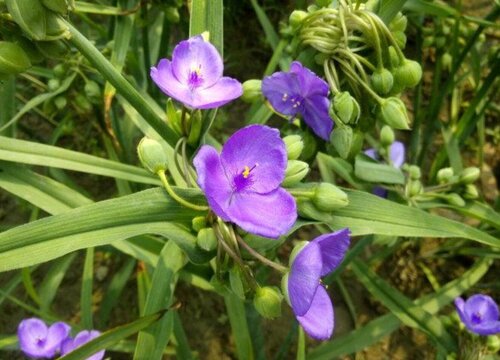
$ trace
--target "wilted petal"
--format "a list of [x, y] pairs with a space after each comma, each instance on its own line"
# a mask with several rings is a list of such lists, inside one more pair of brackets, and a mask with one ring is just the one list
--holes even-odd
[[305, 99], [314, 95], [318, 95], [326, 98], [328, 96], [329, 88], [327, 82], [320, 78], [313, 72], [306, 67], [304, 67], [299, 61], [293, 61], [290, 67], [290, 72], [297, 74], [299, 84], [301, 93]]
[[297, 255], [293, 261], [288, 279], [288, 290], [290, 302], [294, 313], [298, 316], [303, 316], [308, 312], [312, 305], [313, 299], [317, 290], [320, 286], [320, 281], [322, 266], [321, 248], [318, 243], [311, 242], [304, 247]]
[[241, 96], [243, 92], [242, 86], [240, 82], [234, 79], [227, 77], [223, 77], [209, 88], [201, 87], [193, 90], [193, 99], [190, 106], [197, 109], [209, 109], [219, 107]]
[[206, 41], [200, 36], [196, 36], [181, 42], [174, 48], [172, 56], [172, 64], [174, 76], [182, 83], [187, 84], [194, 71], [198, 71], [202, 80], [201, 86], [205, 87], [209, 87], [222, 77], [223, 69], [223, 63], [220, 55], [215, 47], [210, 43]]
[[270, 238], [277, 238], [287, 233], [296, 221], [297, 215], [295, 199], [281, 187], [271, 192], [264, 194], [248, 191], [237, 192], [233, 193], [229, 207], [225, 209], [227, 214], [231, 221], [250, 233]]
[[151, 78], [162, 91], [169, 96], [187, 105], [192, 107], [193, 97], [192, 93], [186, 85], [180, 82], [174, 75], [172, 71], [172, 66], [170, 61], [166, 59], [161, 59], [157, 66], [151, 68], [150, 73]]
[[307, 313], [302, 316], [297, 316], [297, 319], [304, 330], [309, 336], [318, 340], [324, 340], [328, 339], [332, 336], [334, 327], [334, 314], [332, 302], [323, 286], [319, 286], [317, 289], [310, 307]]
[[205, 145], [200, 148], [193, 161], [198, 177], [197, 182], [198, 184], [205, 194], [210, 207], [215, 213], [225, 221], [231, 221], [225, 210], [229, 206], [229, 202], [232, 196], [232, 189], [229, 180], [224, 172], [219, 155], [216, 149], [208, 145]]
[[293, 107], [294, 103], [289, 100], [301, 93], [298, 82], [296, 73], [277, 72], [272, 75], [264, 78], [262, 82], [262, 87], [261, 87], [263, 95], [267, 98], [274, 110], [284, 115], [290, 116], [294, 116], [298, 113], [299, 109], [298, 107]]
[[249, 174], [252, 181], [251, 190], [260, 193], [266, 193], [274, 190], [280, 185], [284, 178], [287, 162], [287, 157], [286, 148], [278, 130], [258, 125], [250, 125], [238, 131], [225, 143], [221, 153], [221, 158], [224, 168], [227, 172], [228, 177], [233, 178], [240, 174], [245, 170], [245, 166], [252, 169]]
[[478, 315], [480, 318], [480, 323], [484, 322], [495, 321], [499, 320], [499, 310], [497, 305], [494, 300], [490, 297], [485, 295], [480, 294], [476, 294], [467, 299], [465, 303], [465, 314], [469, 319], [472, 324]]
[[485, 336], [499, 334], [500, 332], [500, 321], [488, 321], [490, 322], [485, 322], [480, 324], [474, 325], [472, 329], [471, 330], [476, 333]]
[[394, 166], [395, 167], [399, 168], [404, 164], [405, 160], [405, 147], [403, 143], [398, 141], [396, 141], [391, 145], [390, 150], [390, 158]]
[[320, 246], [322, 263], [321, 277], [328, 274], [338, 267], [344, 258], [346, 252], [350, 244], [350, 232], [348, 228], [346, 228], [333, 233], [325, 234], [315, 238], [312, 242], [316, 243]]
[[333, 121], [330, 117], [328, 112], [329, 102], [328, 98], [318, 95], [313, 95], [304, 100], [305, 102], [303, 109], [302, 115], [305, 122], [314, 132], [318, 136], [324, 140], [329, 141], [330, 135], [332, 131], [333, 127]]

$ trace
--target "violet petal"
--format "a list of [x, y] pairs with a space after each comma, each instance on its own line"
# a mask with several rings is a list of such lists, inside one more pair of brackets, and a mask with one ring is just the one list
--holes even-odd
[[56, 322], [49, 327], [47, 335], [46, 344], [47, 347], [53, 348], [59, 352], [61, 344], [69, 335], [71, 330], [70, 326], [63, 322]]
[[302, 316], [308, 312], [311, 306], [315, 294], [320, 284], [320, 279], [322, 267], [322, 262], [321, 249], [318, 243], [311, 242], [306, 245], [297, 255], [293, 261], [288, 279], [288, 290], [290, 302], [294, 313], [298, 316]]
[[193, 90], [193, 98], [190, 106], [197, 109], [209, 109], [219, 107], [241, 96], [244, 91], [240, 82], [234, 79], [227, 77], [223, 77], [210, 87], [206, 88], [205, 87], [199, 88]]
[[490, 297], [485, 295], [479, 294], [475, 294], [467, 299], [465, 303], [465, 313], [471, 323], [475, 316], [480, 315], [480, 322], [496, 321], [499, 320], [499, 310], [497, 305], [494, 300]]
[[284, 178], [287, 162], [287, 157], [286, 148], [278, 130], [258, 125], [252, 125], [244, 128], [232, 135], [224, 145], [221, 154], [221, 161], [228, 177], [233, 179], [245, 170], [245, 166], [251, 169], [248, 175], [252, 181], [251, 190], [260, 193], [266, 193], [274, 190], [280, 185]]
[[462, 322], [468, 327], [469, 327], [469, 322], [467, 317], [465, 313], [465, 302], [461, 297], [457, 297], [454, 301], [457, 312]]
[[280, 113], [287, 116], [294, 116], [298, 113], [299, 109], [293, 106], [295, 104], [289, 100], [301, 93], [298, 82], [296, 73], [277, 72], [272, 75], [264, 78], [261, 85], [262, 92], [276, 112]]
[[472, 326], [471, 331], [478, 334], [485, 336], [499, 334], [500, 332], [500, 321], [488, 321], [483, 323]]
[[322, 265], [321, 276], [324, 276], [328, 274], [338, 267], [344, 258], [346, 252], [350, 244], [350, 232], [348, 228], [346, 228], [333, 233], [325, 234], [318, 237], [312, 241], [315, 242], [320, 246], [321, 251]]
[[328, 96], [329, 88], [328, 83], [318, 76], [308, 68], [303, 66], [299, 61], [293, 61], [290, 67], [290, 72], [298, 74], [297, 75], [301, 93], [305, 99], [311, 96], [318, 95], [326, 98]]
[[319, 285], [309, 309], [303, 316], [297, 316], [297, 319], [304, 330], [309, 336], [318, 340], [324, 340], [328, 339], [332, 336], [334, 327], [334, 316], [333, 305], [325, 288]]
[[161, 59], [157, 66], [158, 67], [152, 67], [150, 71], [150, 75], [152, 79], [155, 83], [163, 92], [169, 96], [190, 106], [193, 101], [193, 96], [187, 85], [181, 84], [174, 75], [172, 71], [172, 65], [170, 61], [166, 59]]
[[297, 217], [297, 212], [295, 198], [282, 188], [278, 188], [275, 190], [265, 194], [261, 194], [250, 191], [234, 192], [230, 201], [229, 207], [225, 210], [231, 221], [250, 233], [269, 238], [277, 238], [287, 233], [296, 221]]
[[333, 128], [333, 121], [330, 117], [328, 112], [329, 102], [328, 98], [323, 96], [317, 95], [313, 95], [304, 100], [305, 104], [302, 114], [303, 118], [305, 122], [314, 132], [318, 136], [328, 142]]
[[390, 158], [393, 164], [393, 166], [399, 168], [404, 164], [405, 160], [405, 147], [403, 143], [398, 141], [394, 141], [396, 142], [393, 142], [390, 148]]

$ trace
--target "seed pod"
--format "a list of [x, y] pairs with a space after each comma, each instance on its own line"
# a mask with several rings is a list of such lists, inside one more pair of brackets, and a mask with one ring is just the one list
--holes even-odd
[[412, 180], [417, 180], [421, 178], [421, 171], [419, 167], [415, 165], [410, 165], [408, 168], [408, 172]]
[[305, 178], [309, 171], [309, 167], [308, 163], [298, 160], [289, 160], [287, 166], [285, 173], [285, 178], [282, 183], [282, 186], [287, 187], [295, 185]]
[[38, 0], [5, 0], [9, 12], [14, 20], [29, 37], [35, 40], [45, 40], [47, 33], [47, 16], [48, 10], [46, 10]]
[[437, 176], [438, 182], [441, 184], [445, 184], [451, 182], [454, 176], [454, 172], [452, 168], [448, 167], [447, 168], [443, 168], [438, 171]]
[[348, 195], [336, 186], [332, 184], [328, 183], [320, 183], [315, 190], [315, 194], [312, 200], [314, 204], [319, 210], [327, 212], [342, 208], [349, 204]]
[[159, 142], [153, 139], [148, 138], [144, 137], [140, 142], [137, 148], [138, 156], [142, 164], [146, 169], [155, 174], [159, 171], [164, 171], [168, 168], [168, 163], [166, 154], [163, 148]]
[[393, 129], [389, 126], [388, 125], [384, 125], [381, 130], [380, 135], [380, 141], [382, 145], [382, 146], [387, 147], [391, 145], [395, 140], [395, 135]]
[[476, 186], [472, 184], [467, 184], [466, 186], [465, 184], [465, 189], [463, 195], [464, 198], [466, 199], [473, 200], [478, 198], [479, 196], [479, 194]]
[[459, 181], [466, 184], [471, 184], [478, 180], [480, 176], [480, 169], [476, 167], [468, 167], [462, 171], [459, 177]]
[[406, 130], [410, 129], [409, 124], [409, 119], [406, 111], [406, 107], [400, 98], [393, 97], [389, 97], [391, 98], [384, 99], [380, 105], [378, 114], [378, 118], [390, 126], [395, 129], [399, 129]]
[[194, 231], [199, 232], [199, 231], [207, 226], [207, 221], [205, 216], [197, 216], [199, 217], [194, 217], [192, 220], [192, 227]]
[[422, 77], [422, 69], [419, 63], [415, 61], [405, 59], [395, 70], [394, 77], [396, 82], [401, 83], [404, 87], [411, 88], [415, 87], [420, 81]]
[[452, 193], [447, 195], [446, 194], [445, 198], [448, 203], [455, 206], [461, 207], [465, 206], [465, 202], [461, 196], [459, 194], [455, 193]]
[[270, 319], [276, 318], [281, 316], [281, 304], [283, 297], [279, 291], [279, 290], [273, 287], [269, 287], [259, 287], [256, 292], [253, 302], [255, 308], [260, 315], [265, 318]]
[[26, 70], [31, 67], [31, 63], [28, 57], [22, 48], [18, 45], [12, 42], [0, 41], [0, 73], [5, 74], [17, 74], [22, 72]]
[[355, 123], [358, 121], [360, 114], [360, 107], [357, 101], [351, 95], [347, 90], [336, 95], [335, 96], [329, 110], [330, 115], [333, 119], [338, 120], [345, 124]]
[[376, 69], [370, 78], [371, 86], [378, 94], [383, 95], [388, 94], [391, 90], [393, 86], [394, 80], [392, 73], [388, 70], [384, 68]]
[[215, 250], [217, 247], [217, 238], [213, 229], [214, 228], [203, 228], [198, 232], [197, 239], [197, 245], [204, 250], [209, 251]]
[[254, 79], [253, 79], [245, 81], [242, 85], [243, 87], [243, 93], [241, 97], [242, 100], [249, 103], [252, 103], [258, 100], [262, 97], [261, 85], [262, 81], [260, 80]]
[[301, 136], [299, 135], [289, 135], [285, 137], [284, 136], [283, 140], [285, 144], [288, 158], [290, 160], [297, 160], [300, 156], [304, 147], [304, 143]]

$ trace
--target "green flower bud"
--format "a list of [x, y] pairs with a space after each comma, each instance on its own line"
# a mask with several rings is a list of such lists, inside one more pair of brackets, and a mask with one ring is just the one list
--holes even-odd
[[452, 63], [452, 56], [447, 52], [443, 54], [441, 58], [442, 66], [442, 67], [448, 71], [452, 70], [451, 69]]
[[41, 3], [48, 9], [57, 13], [63, 14], [63, 15], [67, 14], [68, 10], [68, 5], [66, 0], [41, 0]]
[[47, 33], [47, 18], [48, 10], [44, 8], [40, 1], [32, 0], [5, 0], [8, 11], [14, 20], [28, 36], [30, 38], [36, 40], [45, 40]]
[[374, 91], [381, 95], [385, 95], [389, 93], [392, 88], [394, 83], [394, 79], [392, 73], [388, 70], [384, 68], [380, 69], [376, 69], [372, 75], [370, 79], [371, 85]]
[[259, 287], [256, 291], [255, 296], [253, 302], [255, 308], [260, 315], [265, 318], [270, 319], [276, 318], [281, 316], [281, 304], [283, 297], [278, 289], [273, 287]]
[[422, 77], [422, 69], [419, 63], [415, 61], [405, 59], [395, 70], [394, 77], [396, 82], [397, 82], [408, 88], [412, 88], [416, 86], [420, 81]]
[[319, 210], [323, 211], [328, 212], [345, 207], [349, 204], [348, 195], [336, 186], [332, 184], [328, 183], [320, 183], [315, 189], [314, 197], [312, 199], [313, 203]]
[[217, 238], [213, 229], [214, 228], [203, 228], [198, 232], [197, 237], [197, 245], [202, 249], [207, 251], [211, 251], [217, 248]]
[[462, 171], [459, 177], [459, 181], [462, 183], [467, 184], [471, 184], [478, 180], [481, 174], [479, 168], [475, 167], [468, 167]]
[[177, 7], [172, 6], [168, 6], [163, 9], [165, 16], [169, 23], [174, 24], [175, 24], [179, 23], [180, 19], [180, 15]]
[[393, 47], [395, 46], [389, 46], [388, 50], [390, 59], [390, 63], [392, 68], [396, 68], [400, 63], [400, 59], [397, 50]]
[[459, 194], [455, 193], [452, 193], [444, 196], [446, 201], [450, 204], [458, 207], [462, 207], [465, 206], [465, 202], [461, 196]]
[[358, 121], [360, 114], [360, 107], [357, 101], [351, 95], [347, 90], [336, 95], [335, 96], [330, 106], [330, 115], [333, 119], [338, 120], [344, 123], [344, 124], [355, 123]]
[[342, 125], [339, 123], [336, 129], [333, 130], [330, 136], [330, 141], [341, 158], [345, 159], [349, 156], [353, 141], [353, 130], [350, 126]]
[[395, 140], [395, 136], [394, 132], [390, 126], [386, 125], [384, 125], [381, 130], [380, 135], [380, 141], [382, 145], [382, 146], [387, 147], [391, 145]]
[[294, 10], [290, 15], [289, 19], [289, 23], [294, 30], [299, 28], [302, 24], [304, 20], [308, 15], [308, 13], [304, 11], [300, 10]]
[[262, 97], [261, 85], [262, 81], [260, 80], [255, 79], [251, 79], [244, 82], [242, 86], [243, 88], [243, 93], [241, 97], [242, 100], [249, 103], [252, 103], [256, 101]]
[[412, 180], [419, 180], [421, 177], [421, 171], [419, 167], [415, 165], [412, 165], [408, 167], [408, 172]]
[[400, 12], [396, 14], [396, 15], [391, 22], [390, 21], [389, 27], [392, 32], [404, 32], [406, 29], [408, 21], [406, 16], [405, 16]]
[[454, 172], [452, 168], [448, 167], [447, 168], [443, 168], [438, 171], [437, 176], [438, 182], [441, 184], [445, 184], [451, 182], [454, 176]]
[[289, 135], [285, 137], [284, 136], [283, 140], [285, 144], [287, 152], [288, 159], [291, 160], [297, 160], [300, 156], [304, 147], [304, 143], [301, 136], [299, 135]]
[[96, 103], [100, 102], [102, 98], [102, 93], [99, 84], [94, 81], [90, 80], [91, 81], [87, 81], [84, 87], [84, 90], [85, 94], [90, 101]]
[[476, 186], [472, 184], [466, 184], [465, 187], [464, 191], [463, 196], [465, 199], [473, 200], [478, 198], [479, 196], [479, 194]]
[[298, 160], [289, 160], [287, 166], [285, 173], [285, 178], [282, 183], [282, 186], [287, 187], [292, 186], [297, 184], [307, 175], [309, 171], [309, 167], [308, 163]]
[[64, 65], [62, 64], [57, 64], [53, 69], [54, 75], [59, 78], [63, 78], [66, 73], [66, 69]]
[[56, 91], [59, 88], [61, 84], [59, 80], [55, 78], [53, 78], [49, 80], [47, 84], [49, 91], [54, 92], [52, 91]]
[[378, 118], [390, 126], [395, 129], [399, 129], [406, 130], [410, 129], [409, 124], [409, 119], [406, 111], [406, 107], [401, 99], [394, 97], [390, 97], [386, 99], [383, 99], [380, 105], [378, 114]]
[[392, 34], [399, 48], [404, 49], [406, 45], [407, 38], [405, 33], [403, 32], [405, 31], [396, 31], [392, 33]]
[[28, 69], [31, 65], [30, 60], [24, 50], [18, 45], [12, 42], [0, 41], [0, 73], [5, 74], [17, 74], [22, 72]]
[[423, 191], [422, 182], [421, 184], [420, 180], [415, 180], [410, 182], [409, 182], [407, 186], [406, 191], [408, 197], [412, 197], [421, 194]]
[[54, 105], [58, 108], [56, 109], [60, 110], [64, 109], [67, 105], [67, 100], [65, 96], [57, 96], [54, 100]]
[[146, 169], [155, 174], [160, 171], [165, 171], [168, 165], [167, 158], [166, 154], [161, 144], [156, 140], [144, 137], [140, 142], [137, 148], [138, 156], [142, 164]]
[[207, 226], [206, 217], [204, 216], [197, 216], [199, 217], [194, 217], [192, 220], [192, 227], [194, 231], [199, 232], [199, 231]]
[[189, 145], [195, 146], [198, 142], [200, 138], [203, 124], [201, 111], [199, 110], [195, 110], [190, 118], [189, 134], [188, 137], [187, 141]]
[[493, 354], [498, 353], [500, 350], [500, 337], [497, 335], [489, 335], [488, 337], [487, 335], [486, 343], [488, 351]]
[[436, 48], [440, 49], [444, 47], [446, 44], [447, 40], [445, 36], [437, 36], [435, 39], [435, 44]]

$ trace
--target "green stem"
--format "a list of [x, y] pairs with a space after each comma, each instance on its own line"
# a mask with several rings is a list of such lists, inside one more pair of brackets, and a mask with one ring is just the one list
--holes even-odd
[[273, 268], [278, 271], [284, 274], [288, 272], [288, 268], [278, 263], [272, 261], [263, 256], [247, 244], [240, 236], [236, 234], [236, 238], [238, 242], [248, 253], [261, 262], [266, 265]]
[[200, 205], [193, 204], [190, 202], [182, 198], [174, 192], [174, 191], [169, 184], [164, 171], [160, 169], [157, 173], [161, 180], [163, 185], [170, 196], [179, 203], [184, 206], [188, 208], [190, 208], [196, 211], [205, 211], [209, 210], [209, 207]]
[[157, 114], [132, 84], [129, 83], [121, 74], [84, 35], [83, 35], [70, 23], [61, 17], [59, 19], [67, 26], [71, 36], [70, 41], [84, 56], [88, 61], [92, 63], [105, 79], [109, 81], [117, 90], [139, 113], [152, 128], [169, 144], [174, 147], [178, 137]]
[[292, 188], [288, 188], [287, 190], [292, 196], [297, 197], [302, 197], [310, 199], [311, 198], [315, 196], [315, 191], [310, 189]]

